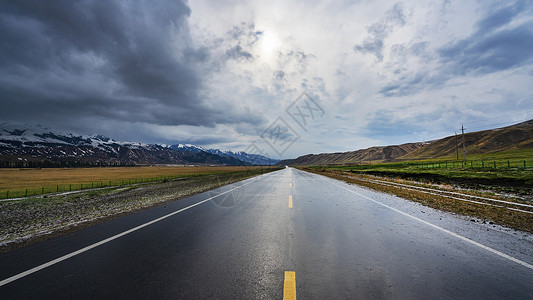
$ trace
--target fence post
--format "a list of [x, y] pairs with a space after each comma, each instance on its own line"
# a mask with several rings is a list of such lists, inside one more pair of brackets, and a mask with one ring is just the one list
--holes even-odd
[[507, 164], [509, 169], [510, 167], [510, 162], [509, 159], [507, 163], [509, 164]]
[[44, 194], [44, 187], [42, 187], [42, 193], [40, 194]]
[[69, 184], [69, 191], [72, 191], [72, 184]]
[[496, 168], [496, 163], [497, 162], [493, 161], [495, 170], [497, 167]]
[[484, 168], [484, 161], [481, 161], [482, 165], [482, 168]]
[[10, 198], [9, 197], [9, 191], [6, 191], [6, 199]]
[[523, 161], [524, 169], [526, 169], [526, 160]]
[[80, 187], [81, 191], [83, 188], [83, 184], [81, 184]]
[[25, 197], [28, 197], [28, 189], [26, 189], [25, 192]]

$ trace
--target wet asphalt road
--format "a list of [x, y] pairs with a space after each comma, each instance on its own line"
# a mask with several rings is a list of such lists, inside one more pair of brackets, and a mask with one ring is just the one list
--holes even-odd
[[[472, 243], [371, 200], [384, 195], [344, 183], [290, 168], [278, 171], [91, 227], [71, 234], [0, 255], [0, 281], [171, 213], [175, 214], [86, 251], [0, 286], [0, 299], [275, 299], [283, 299], [284, 271], [295, 271], [297, 299], [531, 299], [533, 294], [533, 271], [528, 252], [518, 262]], [[200, 202], [197, 206], [179, 211]], [[217, 197], [223, 191], [231, 191]]]

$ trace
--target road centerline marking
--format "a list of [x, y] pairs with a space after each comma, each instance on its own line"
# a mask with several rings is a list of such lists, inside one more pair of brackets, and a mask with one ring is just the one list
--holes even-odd
[[284, 285], [283, 296], [283, 300], [295, 300], [296, 298], [296, 289], [295, 276], [295, 272], [293, 271], [285, 271], [284, 274]]
[[289, 201], [288, 206], [289, 208], [293, 208], [293, 200], [292, 195], [289, 195]]
[[125, 231], [75, 251], [40, 265], [0, 281], [0, 287], [19, 279], [51, 266], [75, 256], [107, 243], [126, 235], [165, 219], [172, 216], [211, 200], [215, 198], [228, 193], [252, 183], [256, 182], [258, 179], [253, 177], [253, 180], [231, 189], [193, 204], [168, 214]]

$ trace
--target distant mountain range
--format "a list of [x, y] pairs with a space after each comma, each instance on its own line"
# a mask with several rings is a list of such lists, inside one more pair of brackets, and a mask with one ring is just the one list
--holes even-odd
[[206, 149], [192, 145], [169, 145], [147, 144], [135, 142], [120, 142], [101, 135], [86, 136], [59, 130], [36, 124], [21, 124], [0, 123], [0, 167], [14, 166], [19, 167], [26, 167], [81, 166], [159, 164], [191, 164], [214, 165], [273, 165], [278, 161], [267, 157], [240, 152], [225, 151], [217, 149]]
[[[335, 165], [385, 162], [450, 157], [456, 156], [456, 136], [450, 136], [434, 141], [422, 143], [408, 143], [400, 145], [375, 147], [353, 151], [338, 153], [309, 154], [293, 159], [279, 161], [260, 155], [214, 149], [208, 149], [188, 144], [164, 145], [129, 142], [120, 142], [101, 135], [86, 136], [49, 128], [44, 125], [0, 123], [0, 167], [98, 166], [154, 164], [245, 165]], [[533, 149], [533, 120], [510, 126], [489, 130], [465, 133], [466, 154], [477, 154], [526, 149]], [[460, 148], [462, 139], [460, 136], [457, 140]]]
[[373, 147], [354, 151], [347, 152], [333, 153], [311, 154], [301, 156], [295, 159], [283, 160], [277, 163], [279, 165], [332, 165], [355, 164], [374, 162], [381, 162], [390, 161], [396, 158], [409, 153], [423, 147], [426, 143], [409, 143], [406, 144], [391, 146]]
[[[409, 143], [395, 146], [373, 147], [355, 151], [336, 153], [308, 154], [295, 159], [279, 161], [277, 165], [335, 165], [358, 164], [387, 162], [407, 160], [432, 159], [456, 156], [456, 141], [461, 154], [462, 152], [462, 137], [449, 136], [442, 139], [423, 143]], [[527, 149], [533, 149], [533, 120], [529, 120], [518, 124], [506, 127], [469, 133], [464, 133], [466, 154], [478, 154]]]
[[176, 145], [168, 146], [172, 149], [180, 151], [189, 151], [195, 153], [201, 152], [202, 151], [223, 157], [234, 158], [249, 164], [254, 165], [272, 165], [276, 164], [279, 160], [272, 159], [261, 155], [254, 154], [250, 154], [242, 151], [234, 152], [229, 150], [209, 149], [193, 145], [187, 144], [178, 144]]

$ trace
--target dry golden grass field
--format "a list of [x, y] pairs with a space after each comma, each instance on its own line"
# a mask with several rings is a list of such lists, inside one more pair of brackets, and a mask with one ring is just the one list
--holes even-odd
[[225, 173], [230, 172], [244, 171], [253, 168], [266, 168], [264, 167], [228, 166], [209, 166], [193, 167], [185, 166], [181, 167], [169, 166], [161, 166], [151, 167], [147, 166], [145, 167], [122, 167], [100, 168], [72, 168], [68, 169], [56, 168], [32, 169], [18, 169], [0, 168], [0, 198], [5, 198], [5, 192], [10, 191], [10, 198], [16, 194], [20, 195], [27, 189], [31, 191], [42, 189], [46, 192], [64, 191], [69, 187], [73, 190], [83, 188], [116, 185], [128, 183], [161, 180], [165, 178], [171, 178]]

